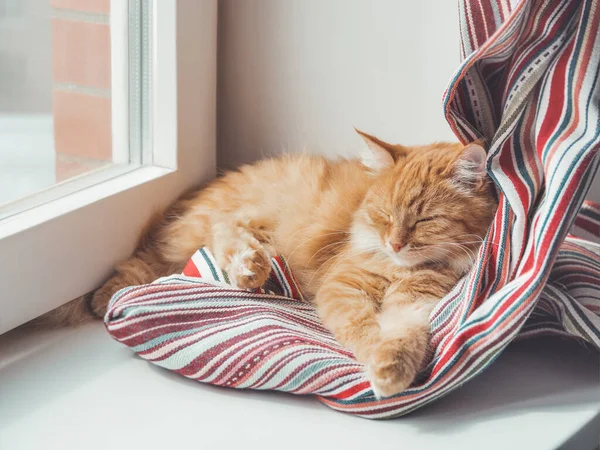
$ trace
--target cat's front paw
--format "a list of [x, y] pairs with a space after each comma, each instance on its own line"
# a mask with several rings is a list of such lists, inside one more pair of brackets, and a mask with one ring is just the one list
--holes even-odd
[[244, 289], [253, 289], [262, 286], [268, 278], [271, 270], [271, 258], [267, 251], [261, 246], [252, 246], [250, 245], [233, 254], [228, 270], [231, 280], [237, 287]]
[[371, 384], [372, 389], [375, 395], [379, 398], [392, 396], [401, 392], [408, 388], [414, 379], [420, 366], [422, 358], [415, 354], [417, 350], [410, 344], [409, 340], [390, 340], [382, 341], [375, 349], [366, 367], [366, 375]]

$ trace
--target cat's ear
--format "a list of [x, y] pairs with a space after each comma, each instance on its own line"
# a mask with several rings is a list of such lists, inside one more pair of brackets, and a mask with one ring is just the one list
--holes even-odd
[[478, 143], [470, 143], [461, 152], [454, 164], [453, 171], [453, 177], [455, 181], [463, 187], [472, 188], [479, 188], [484, 184], [486, 175], [486, 162], [487, 154], [484, 148]]
[[375, 171], [379, 171], [386, 168], [393, 167], [401, 155], [399, 147], [385, 142], [375, 137], [361, 131], [355, 128], [355, 130], [362, 138], [366, 145], [361, 151], [361, 162], [367, 167]]

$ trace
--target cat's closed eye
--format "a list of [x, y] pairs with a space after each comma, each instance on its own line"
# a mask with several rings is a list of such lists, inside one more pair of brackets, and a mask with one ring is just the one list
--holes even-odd
[[428, 223], [426, 222], [431, 222], [437, 219], [437, 217], [433, 216], [429, 217], [422, 218], [420, 219], [415, 222], [415, 225], [419, 224]]
[[375, 224], [380, 223], [388, 225], [392, 223], [393, 219], [392, 215], [384, 211], [380, 210], [369, 211], [367, 215], [368, 220], [374, 225]]

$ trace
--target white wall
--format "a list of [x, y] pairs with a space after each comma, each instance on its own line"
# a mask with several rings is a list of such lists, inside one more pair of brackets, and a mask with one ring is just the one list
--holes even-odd
[[[441, 96], [459, 62], [458, 8], [453, 0], [219, 0], [218, 165], [227, 168], [284, 151], [308, 150], [333, 155], [350, 155], [362, 145], [351, 127], [357, 127], [391, 142], [408, 144], [425, 143], [437, 140], [455, 140], [442, 114]], [[600, 201], [600, 172], [588, 196], [595, 201]]]
[[221, 0], [219, 16], [219, 79], [218, 131], [219, 166], [230, 167], [275, 153], [307, 149], [332, 155], [347, 154], [361, 145], [352, 128], [354, 126], [393, 142], [411, 144], [454, 138], [442, 114], [441, 97], [449, 79], [459, 62], [459, 37], [456, 1], [438, 0], [419, 1], [409, 0]]

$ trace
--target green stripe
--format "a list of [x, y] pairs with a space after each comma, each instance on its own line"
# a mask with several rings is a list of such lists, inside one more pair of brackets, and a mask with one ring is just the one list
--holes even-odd
[[199, 249], [199, 250], [204, 259], [208, 265], [215, 280], [217, 281], [221, 281], [221, 280], [215, 268], [207, 254], [204, 248]]

